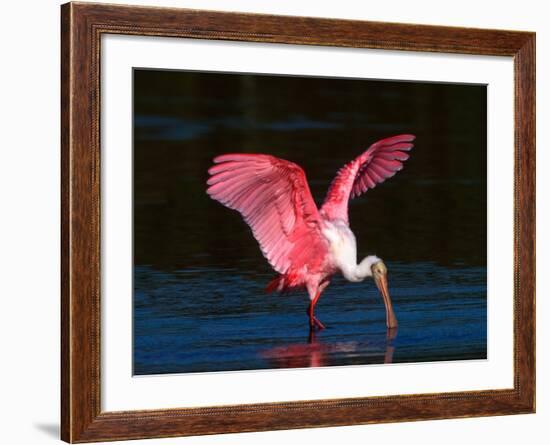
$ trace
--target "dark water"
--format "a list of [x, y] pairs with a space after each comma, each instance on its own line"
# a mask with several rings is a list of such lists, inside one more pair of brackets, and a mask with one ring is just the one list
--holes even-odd
[[[475, 359], [486, 359], [486, 90], [485, 86], [217, 74], [134, 70], [134, 371], [135, 375], [271, 368]], [[305, 292], [285, 295], [266, 295], [262, 289], [274, 275], [240, 215], [209, 199], [205, 192], [208, 168], [214, 155], [230, 152], [263, 152], [298, 162], [305, 170], [316, 202], [320, 204], [336, 170], [378, 139], [400, 133], [417, 134], [416, 144], [402, 172], [354, 201], [350, 207], [351, 227], [357, 237], [359, 259], [373, 253], [384, 259], [388, 267], [390, 290], [399, 324], [398, 332], [386, 333], [384, 305], [373, 282], [349, 283], [336, 276], [319, 301], [315, 313], [328, 328], [310, 337], [305, 310], [308, 302]]]

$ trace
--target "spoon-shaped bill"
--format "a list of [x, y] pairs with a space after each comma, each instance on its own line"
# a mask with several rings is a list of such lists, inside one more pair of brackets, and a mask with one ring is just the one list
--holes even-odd
[[396, 328], [398, 325], [397, 320], [394, 313], [390, 296], [388, 289], [388, 285], [387, 278], [386, 274], [378, 276], [375, 276], [375, 283], [379, 290], [382, 296], [385, 305], [386, 313], [386, 320], [387, 328], [390, 329]]

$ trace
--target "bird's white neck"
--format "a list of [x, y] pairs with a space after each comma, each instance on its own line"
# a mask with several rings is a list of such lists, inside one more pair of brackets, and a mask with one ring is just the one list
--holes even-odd
[[372, 276], [372, 266], [381, 260], [376, 256], [372, 255], [365, 258], [357, 265], [357, 255], [356, 240], [354, 235], [345, 222], [341, 221], [331, 221], [326, 223], [323, 233], [329, 242], [333, 257], [337, 267], [339, 268], [343, 275], [348, 281], [355, 282], [363, 281], [366, 278]]
[[376, 256], [373, 255], [365, 257], [359, 264], [347, 264], [345, 268], [341, 268], [343, 276], [349, 281], [354, 282], [359, 282], [363, 280], [368, 277], [372, 277], [372, 266], [378, 262], [382, 260]]

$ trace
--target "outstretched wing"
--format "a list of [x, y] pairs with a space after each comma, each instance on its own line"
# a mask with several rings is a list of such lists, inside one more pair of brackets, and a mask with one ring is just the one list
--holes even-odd
[[324, 245], [326, 241], [322, 236], [320, 230], [320, 216], [311, 194], [304, 172], [297, 164], [268, 155], [258, 154], [227, 154], [216, 157], [213, 162], [217, 165], [210, 167], [207, 194], [227, 207], [239, 211], [243, 218], [251, 228], [254, 236], [259, 243], [263, 254], [276, 271], [284, 275], [292, 265], [304, 264], [310, 256], [322, 249], [327, 249]]
[[348, 222], [348, 200], [360, 195], [391, 177], [403, 167], [403, 161], [407, 160], [409, 156], [407, 152], [411, 150], [413, 146], [414, 135], [406, 134], [383, 139], [373, 144], [361, 155], [340, 169], [331, 184], [321, 210], [322, 214], [329, 219], [341, 219]]

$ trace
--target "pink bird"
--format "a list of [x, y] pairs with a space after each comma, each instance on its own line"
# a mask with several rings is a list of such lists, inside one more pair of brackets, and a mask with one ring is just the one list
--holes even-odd
[[294, 163], [273, 156], [262, 154], [228, 154], [217, 156], [214, 160], [215, 165], [209, 169], [208, 195], [229, 208], [239, 211], [244, 220], [251, 228], [264, 256], [279, 275], [267, 285], [267, 291], [283, 291], [306, 288], [310, 301], [307, 311], [310, 328], [324, 329], [324, 325], [315, 317], [314, 311], [321, 294], [329, 284], [331, 278], [338, 270], [349, 282], [360, 282], [369, 277], [373, 278], [382, 296], [386, 311], [386, 324], [389, 329], [397, 327], [397, 321], [392, 306], [387, 284], [387, 269], [382, 260], [373, 254], [357, 263], [356, 239], [349, 226], [348, 211], [348, 200], [364, 193], [392, 176], [403, 167], [403, 163], [409, 156], [407, 152], [412, 149], [415, 136], [406, 134], [380, 140], [372, 145], [358, 157], [340, 169], [331, 184], [322, 207], [318, 209], [313, 199], [303, 169]]

